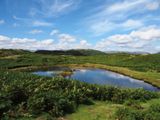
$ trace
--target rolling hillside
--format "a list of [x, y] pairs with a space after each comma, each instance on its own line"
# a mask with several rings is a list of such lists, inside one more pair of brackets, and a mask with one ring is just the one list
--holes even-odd
[[96, 50], [88, 49], [73, 49], [71, 50], [55, 50], [51, 51], [47, 50], [39, 50], [34, 53], [38, 53], [41, 54], [54, 55], [68, 55], [81, 56], [85, 56], [100, 55], [105, 55], [106, 53]]

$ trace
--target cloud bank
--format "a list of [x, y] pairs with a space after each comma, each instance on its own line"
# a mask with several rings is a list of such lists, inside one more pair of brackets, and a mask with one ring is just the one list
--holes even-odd
[[89, 49], [94, 49], [106, 51], [139, 51], [152, 52], [152, 53], [160, 51], [160, 29], [155, 26], [149, 26], [140, 29], [136, 31], [133, 31], [127, 34], [119, 34], [113, 35], [98, 41], [95, 45], [87, 42], [86, 40], [79, 39], [72, 35], [59, 32], [59, 30], [54, 31], [50, 32], [55, 34], [56, 33], [57, 38], [56, 42], [52, 39], [48, 39], [40, 40], [25, 38], [11, 38], [6, 36], [0, 35], [0, 48], [27, 49], [31, 50], [44, 49], [50, 50], [61, 49], [86, 49], [91, 48]]

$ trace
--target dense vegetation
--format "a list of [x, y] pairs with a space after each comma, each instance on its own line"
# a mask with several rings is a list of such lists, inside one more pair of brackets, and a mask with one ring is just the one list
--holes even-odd
[[[95, 65], [95, 67], [100, 67], [109, 69], [117, 72], [121, 72], [125, 74], [127, 70], [133, 77], [147, 78], [149, 82], [153, 82], [159, 86], [160, 86], [160, 81], [159, 83], [160, 75], [159, 73], [160, 69], [160, 54], [153, 54], [143, 55], [123, 53], [119, 53], [107, 54], [103, 53], [99, 55], [97, 50], [92, 53], [92, 50], [78, 50], [78, 53], [76, 50], [72, 50], [66, 53], [59, 52], [55, 53], [55, 51], [48, 54], [42, 51], [38, 52], [38, 53], [21, 50], [0, 50], [0, 119], [4, 120], [13, 119], [34, 119], [43, 114], [47, 115], [47, 119], [51, 120], [58, 117], [75, 112], [76, 112], [80, 105], [91, 105], [96, 103], [96, 101], [108, 101], [112, 104], [116, 104], [122, 106], [117, 108], [116, 108], [114, 116], [112, 116], [112, 119], [125, 120], [158, 120], [160, 115], [160, 107], [159, 103], [155, 104], [148, 105], [148, 101], [155, 99], [159, 100], [160, 98], [159, 92], [152, 92], [146, 91], [142, 89], [122, 89], [114, 87], [93, 85], [76, 81], [70, 80], [65, 79], [61, 77], [53, 78], [42, 77], [30, 74], [31, 73], [22, 72], [22, 67], [26, 72], [30, 69], [34, 69], [45, 68], [51, 67], [55, 65], [70, 64], [77, 64], [81, 66], [88, 63]], [[144, 107], [140, 104], [146, 103], [149, 107]], [[107, 107], [107, 103], [103, 105]]]
[[[127, 102], [126, 106], [118, 109], [115, 114], [116, 114], [116, 118], [119, 120], [159, 120], [160, 118], [160, 103], [152, 103], [148, 108], [144, 110], [143, 107], [139, 106], [141, 105], [139, 104], [134, 101], [129, 101], [131, 102]], [[132, 107], [127, 107], [129, 106], [134, 106]]]
[[62, 78], [49, 78], [32, 75], [28, 73], [14, 72], [2, 72], [1, 70], [0, 74], [1, 78], [0, 83], [0, 113], [1, 119], [9, 119], [14, 118], [16, 119], [25, 117], [32, 118], [44, 113], [47, 113], [54, 118], [65, 115], [65, 114], [75, 112], [78, 106], [82, 104], [88, 105], [93, 104], [93, 100], [106, 101], [110, 101], [116, 103], [123, 103], [128, 100], [138, 100], [143, 102], [155, 98], [159, 98], [159, 93], [151, 92], [140, 89], [130, 90], [132, 89], [118, 89], [120, 88], [102, 86], [92, 85], [76, 81], [69, 80]]

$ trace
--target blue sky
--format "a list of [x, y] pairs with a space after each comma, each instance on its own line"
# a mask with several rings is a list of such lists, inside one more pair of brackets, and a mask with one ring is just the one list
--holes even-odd
[[52, 50], [57, 49], [96, 49], [106, 51], [127, 51], [134, 52], [132, 51], [156, 52], [160, 52], [160, 0], [91, 0], [93, 1], [85, 0], [0, 0], [0, 48], [27, 49], [31, 50], [44, 49]]

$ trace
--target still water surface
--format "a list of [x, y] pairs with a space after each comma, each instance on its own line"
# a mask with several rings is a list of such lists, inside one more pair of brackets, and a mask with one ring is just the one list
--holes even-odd
[[[114, 86], [129, 88], [143, 88], [150, 91], [158, 91], [158, 88], [155, 87], [150, 84], [146, 83], [142, 81], [125, 76], [120, 74], [116, 73], [101, 69], [75, 69], [72, 74], [68, 76], [65, 77], [68, 78], [69, 78], [93, 84], [107, 85]], [[63, 71], [61, 70], [52, 70], [48, 71], [37, 71], [32, 73], [34, 74], [42, 76], [54, 77], [55, 76], [61, 72]]]

